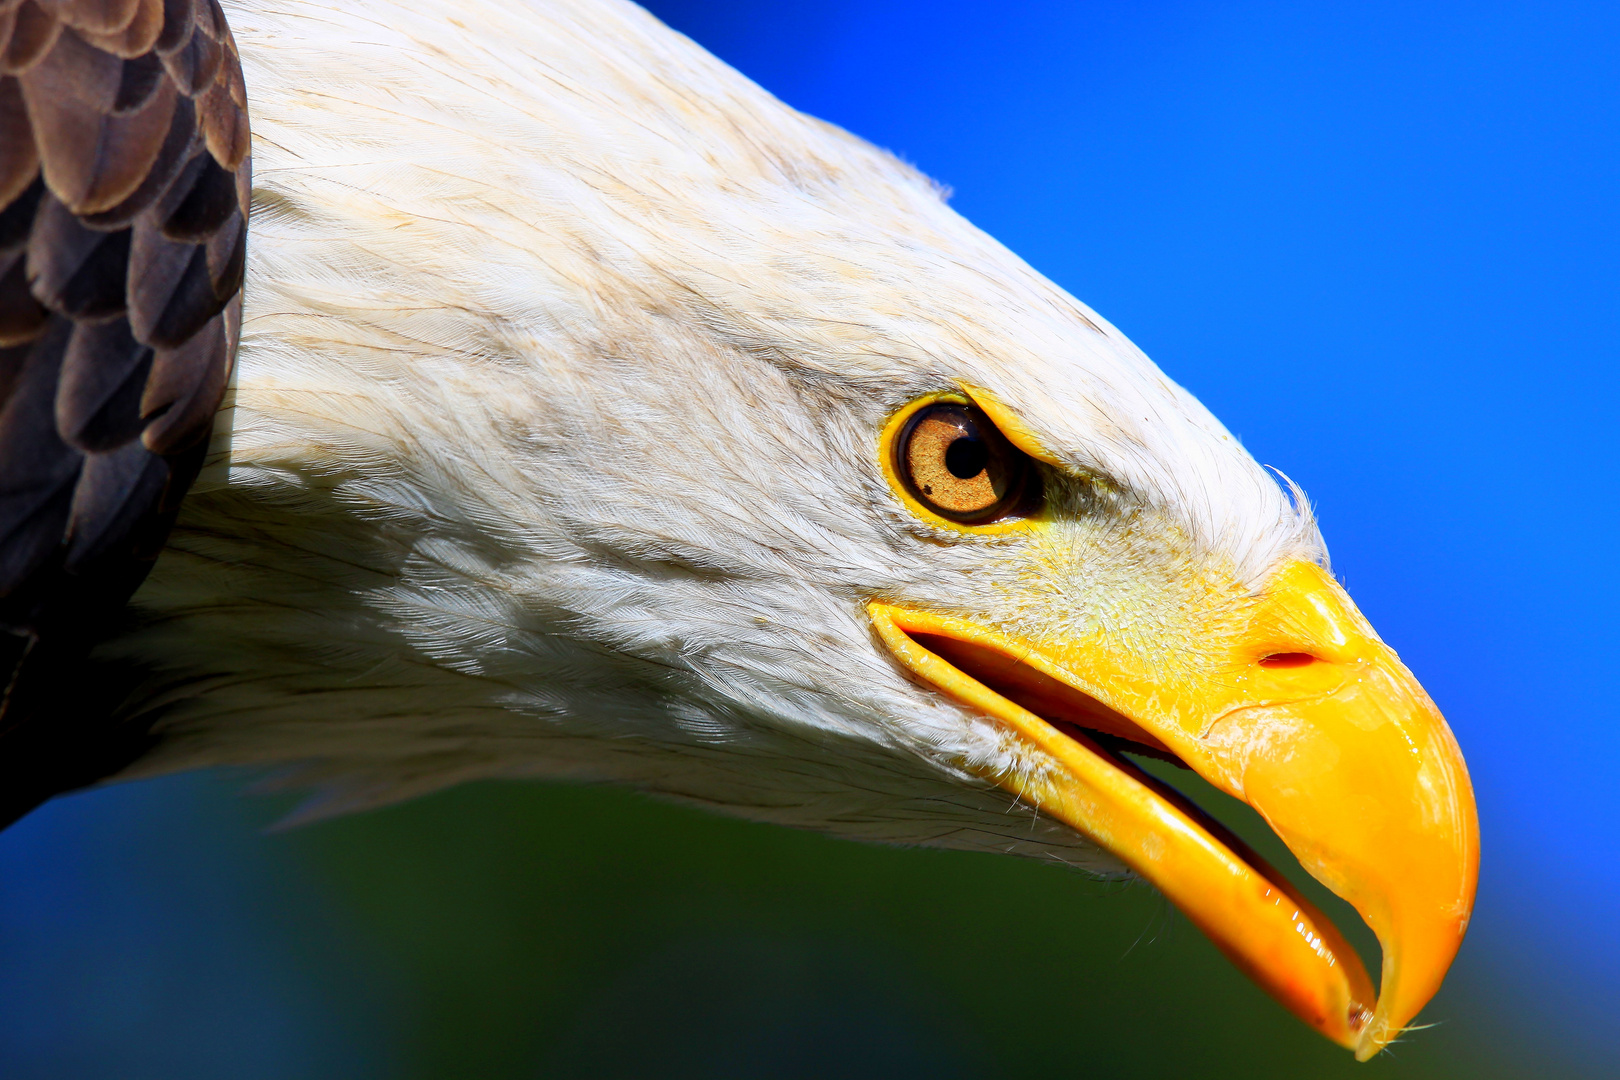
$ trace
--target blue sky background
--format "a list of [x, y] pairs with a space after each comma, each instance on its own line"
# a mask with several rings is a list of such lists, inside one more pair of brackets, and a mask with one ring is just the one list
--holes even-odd
[[[1616, 676], [1618, 408], [1620, 404], [1620, 5], [1566, 3], [1262, 3], [668, 2], [653, 9], [788, 102], [892, 149], [954, 189], [953, 206], [1120, 327], [1214, 410], [1259, 458], [1299, 480], [1317, 505], [1338, 575], [1446, 711], [1471, 766], [1483, 822], [1483, 871], [1476, 921], [1449, 994], [1452, 1037], [1540, 1063], [1528, 1075], [1601, 1075], [1620, 1053], [1611, 1005], [1620, 998], [1620, 798]], [[438, 1016], [429, 981], [367, 921], [381, 918], [321, 839], [461, 812], [453, 800], [289, 840], [256, 832], [276, 808], [239, 805], [224, 781], [179, 779], [62, 799], [0, 837], [0, 1056], [32, 1075], [216, 1076], [419, 1075], [400, 1017]], [[478, 809], [504, 821], [522, 809]]]

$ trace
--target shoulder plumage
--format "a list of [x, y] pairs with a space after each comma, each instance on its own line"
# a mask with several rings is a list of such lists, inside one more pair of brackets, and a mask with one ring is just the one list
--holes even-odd
[[75, 676], [89, 649], [112, 626], [163, 544], [180, 502], [199, 468], [238, 339], [249, 198], [249, 141], [245, 89], [235, 45], [217, 0], [0, 0], [0, 820], [8, 820], [53, 793], [101, 778], [138, 751], [143, 735], [100, 730], [112, 691]]

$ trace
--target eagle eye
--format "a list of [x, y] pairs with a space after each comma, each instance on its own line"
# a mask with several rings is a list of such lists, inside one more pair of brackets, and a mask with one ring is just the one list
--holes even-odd
[[970, 404], [942, 401], [919, 408], [904, 424], [894, 445], [895, 471], [913, 497], [934, 513], [958, 523], [978, 525], [993, 522], [1024, 509], [1033, 486], [1034, 472], [1031, 460], [1009, 442], [981, 410]]

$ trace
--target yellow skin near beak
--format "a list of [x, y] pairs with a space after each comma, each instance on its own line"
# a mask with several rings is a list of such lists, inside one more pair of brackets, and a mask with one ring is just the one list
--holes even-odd
[[[921, 680], [1004, 724], [1020, 765], [987, 777], [1091, 838], [1161, 890], [1247, 974], [1305, 1022], [1366, 1061], [1396, 1037], [1438, 989], [1468, 926], [1478, 872], [1478, 824], [1469, 776], [1451, 731], [1420, 685], [1372, 630], [1333, 578], [1314, 564], [1294, 560], [1281, 568], [1243, 614], [1183, 664], [1125, 631], [1098, 629], [1077, 640], [1034, 644], [969, 620], [874, 601], [868, 606], [876, 631], [898, 660]], [[1234, 837], [1166, 787], [1084, 734], [1089, 729], [1168, 751], [1214, 785], [1254, 807], [1312, 874], [1359, 911], [1383, 946], [1381, 993], [1376, 996], [1360, 960], [1328, 921]]]

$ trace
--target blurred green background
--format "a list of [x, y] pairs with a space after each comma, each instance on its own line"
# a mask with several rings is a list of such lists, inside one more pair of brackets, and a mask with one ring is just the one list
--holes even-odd
[[[874, 847], [719, 817], [614, 789], [518, 783], [479, 783], [394, 808], [283, 832], [265, 832], [290, 802], [241, 796], [241, 777], [191, 775], [61, 800], [28, 822], [36, 862], [56, 869], [0, 888], [1, 1052], [13, 1077], [787, 1078], [1096, 1077], [1537, 1077], [1582, 1075], [1581, 1064], [1521, 1030], [1526, 1021], [1489, 998], [1489, 973], [1468, 953], [1429, 1013], [1443, 1022], [1361, 1066], [1267, 1000], [1154, 891], [1138, 884], [1100, 882], [1065, 867], [983, 855]], [[1247, 809], [1167, 766], [1161, 768], [1282, 865], [1292, 861]], [[1311, 895], [1367, 946], [1367, 935], [1340, 903], [1310, 882]], [[8, 870], [30, 854], [7, 833]], [[37, 938], [17, 937], [24, 919]]]
[[[800, 1077], [1142, 1076], [1146, 1077], [1545, 1076], [1546, 1060], [1504, 1061], [1468, 1027], [1426, 1032], [1369, 1071], [1270, 1003], [1156, 892], [1137, 883], [1104, 883], [1063, 867], [984, 855], [870, 847], [671, 807], [611, 789], [484, 785], [368, 818], [336, 823], [296, 839], [302, 854], [340, 886], [380, 946], [423, 991], [420, 1041], [410, 1055], [425, 1076]], [[1341, 926], [1364, 931], [1353, 912], [1303, 874], [1251, 811], [1171, 766], [1153, 769], [1192, 793], [1303, 883]], [[1482, 1020], [1487, 1010], [1442, 998], [1433, 1012]], [[1365, 931], [1356, 941], [1364, 956], [1377, 957], [1376, 944]]]
[[[720, 818], [616, 790], [511, 783], [473, 785], [401, 806], [285, 832], [265, 832], [292, 804], [238, 794], [251, 777], [188, 775], [57, 799], [0, 836], [0, 1078], [68, 1078], [946, 1077], [1571, 1078], [1620, 1076], [1619, 786], [1620, 724], [1611, 683], [1620, 640], [1615, 479], [1620, 443], [1620, 5], [1589, 3], [1026, 2], [887, 0], [659, 0], [655, 12], [794, 105], [892, 148], [954, 188], [953, 205], [1111, 319], [1214, 410], [1263, 461], [1284, 468], [1317, 500], [1337, 573], [1451, 718], [1478, 788], [1485, 851], [1476, 921], [1447, 985], [1421, 1019], [1432, 1024], [1364, 1067], [1287, 1017], [1147, 887], [1096, 882], [1059, 866], [964, 854], [874, 848]], [[1172, 776], [1276, 861], [1288, 861], [1250, 815], [1180, 775]], [[1352, 915], [1323, 901], [1368, 956], [1376, 955]]]

